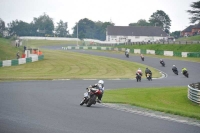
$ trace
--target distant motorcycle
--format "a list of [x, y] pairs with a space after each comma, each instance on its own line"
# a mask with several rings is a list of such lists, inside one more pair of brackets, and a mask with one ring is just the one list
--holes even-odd
[[189, 74], [188, 71], [184, 71], [183, 74], [185, 77], [189, 78]]
[[160, 61], [160, 63], [164, 68], [165, 66], [165, 62], [164, 61]]
[[129, 58], [129, 53], [125, 53], [126, 57]]
[[174, 74], [178, 75], [178, 70], [173, 70]]
[[100, 95], [102, 92], [98, 89], [90, 87], [88, 87], [87, 90], [88, 91], [84, 93], [84, 97], [80, 104], [82, 106], [84, 104], [86, 104], [87, 107], [89, 107], [93, 104], [96, 104], [96, 100], [99, 94]]
[[152, 77], [151, 74], [148, 73], [147, 75], [147, 79], [150, 81], [152, 81]]
[[141, 60], [144, 61], [144, 57], [141, 57]]
[[141, 75], [140, 74], [136, 74], [136, 78], [137, 82], [141, 82]]

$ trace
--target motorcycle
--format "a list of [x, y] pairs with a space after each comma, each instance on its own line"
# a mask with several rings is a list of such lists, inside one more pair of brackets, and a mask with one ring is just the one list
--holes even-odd
[[165, 67], [165, 63], [166, 62], [162, 61], [159, 63], [164, 67]]
[[183, 72], [183, 75], [188, 78], [189, 78], [189, 74], [188, 71], [184, 71], [186, 72]]
[[174, 74], [178, 75], [178, 70], [173, 70]]
[[129, 58], [129, 53], [125, 53], [126, 57]]
[[141, 60], [144, 61], [144, 57], [141, 57]]
[[84, 93], [84, 97], [81, 102], [80, 105], [83, 106], [81, 105], [86, 104], [87, 107], [89, 107], [93, 104], [96, 104], [96, 100], [99, 94], [100, 95], [102, 92], [98, 89], [90, 87], [88, 87], [87, 90], [88, 91]]
[[151, 73], [150, 75], [148, 72], [147, 77], [147, 79], [150, 81], [152, 81]]
[[137, 82], [141, 82], [141, 75], [140, 74], [136, 74], [136, 78]]

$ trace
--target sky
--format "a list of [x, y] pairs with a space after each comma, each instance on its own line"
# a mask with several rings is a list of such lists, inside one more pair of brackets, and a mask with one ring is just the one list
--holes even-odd
[[197, 2], [197, 0], [0, 0], [0, 17], [6, 24], [11, 22], [16, 19], [21, 20], [28, 23], [32, 22], [34, 17], [37, 18], [45, 13], [51, 17], [55, 25], [61, 20], [68, 23], [68, 29], [72, 34], [72, 29], [78, 21], [82, 19], [87, 18], [93, 21], [109, 22], [113, 22], [117, 26], [127, 26], [131, 23], [136, 23], [139, 19], [143, 19], [148, 20], [152, 14], [158, 10], [162, 10], [168, 15], [171, 20], [170, 32], [177, 31], [182, 31], [191, 24], [189, 18], [192, 16], [185, 11], [193, 9], [189, 6], [194, 2]]

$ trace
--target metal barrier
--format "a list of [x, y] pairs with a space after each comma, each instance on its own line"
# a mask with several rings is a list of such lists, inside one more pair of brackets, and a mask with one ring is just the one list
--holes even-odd
[[200, 104], [200, 82], [196, 83], [193, 83], [189, 85], [188, 86], [188, 98], [192, 101], [198, 104]]

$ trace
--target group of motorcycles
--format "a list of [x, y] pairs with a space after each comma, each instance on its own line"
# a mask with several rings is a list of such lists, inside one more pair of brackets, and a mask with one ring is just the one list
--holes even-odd
[[[97, 101], [96, 100], [99, 94], [100, 96], [101, 92], [99, 89], [95, 88], [92, 88], [91, 86], [86, 89], [88, 91], [84, 93], [84, 97], [81, 102], [80, 104], [81, 106], [85, 104], [86, 104], [87, 107], [89, 107], [93, 104], [96, 104]], [[141, 82], [141, 79], [142, 75], [138, 73], [137, 72], [136, 77], [137, 82]], [[152, 81], [152, 77], [151, 74], [147, 73], [146, 76], [148, 80], [148, 81]], [[189, 78], [189, 74], [187, 70], [185, 70], [184, 72], [183, 70], [183, 75], [188, 78]], [[175, 73], [174, 74], [178, 75], [178, 69], [176, 68], [177, 69], [173, 69], [171, 70]], [[162, 60], [160, 60], [160, 64], [164, 67], [165, 67], [165, 62]], [[125, 55], [128, 59], [129, 57], [129, 52], [125, 52]], [[144, 57], [145, 56], [141, 55], [141, 60], [144, 61]]]
[[[187, 70], [185, 70], [184, 72], [183, 70], [183, 75], [188, 78], [189, 78], [189, 74]], [[174, 74], [178, 75], [178, 69], [173, 70], [173, 69], [171, 70], [175, 73]]]
[[[141, 82], [141, 77], [143, 76], [137, 73], [136, 76], [136, 80], [137, 82]], [[146, 76], [146, 78], [149, 80], [147, 81], [152, 81], [152, 77], [151, 74], [147, 73]]]
[[[184, 70], [183, 73], [184, 76], [188, 78], [189, 78], [189, 74], [187, 70]], [[178, 69], [176, 68], [177, 69], [173, 69], [171, 70], [175, 73], [174, 74], [178, 75]], [[165, 63], [161, 58], [160, 63], [163, 67], [165, 67]]]

